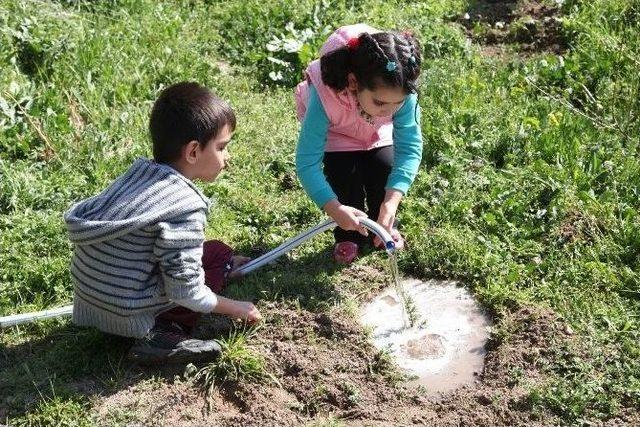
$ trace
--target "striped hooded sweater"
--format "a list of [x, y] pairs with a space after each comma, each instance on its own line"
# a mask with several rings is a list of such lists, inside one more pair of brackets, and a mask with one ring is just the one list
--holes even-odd
[[210, 202], [191, 181], [172, 168], [146, 159], [137, 159], [131, 168], [101, 193], [76, 204], [64, 215], [70, 239], [75, 246], [70, 269], [74, 285], [74, 299], [73, 320], [77, 325], [95, 327], [105, 332], [128, 337], [143, 337], [153, 326], [158, 313], [179, 304], [196, 312], [211, 312], [217, 303], [216, 295], [205, 285], [201, 259], [204, 239], [204, 227]]

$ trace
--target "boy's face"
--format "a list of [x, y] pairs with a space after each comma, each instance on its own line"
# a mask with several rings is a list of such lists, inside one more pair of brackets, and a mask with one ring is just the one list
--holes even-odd
[[221, 131], [216, 136], [212, 138], [204, 148], [198, 143], [196, 159], [194, 165], [194, 178], [209, 182], [214, 181], [223, 169], [227, 166], [230, 156], [227, 150], [227, 146], [230, 142], [233, 133], [228, 125], [225, 125]]

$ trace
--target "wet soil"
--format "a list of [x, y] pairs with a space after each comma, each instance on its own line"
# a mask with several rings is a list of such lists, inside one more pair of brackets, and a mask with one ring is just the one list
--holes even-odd
[[[389, 351], [398, 367], [416, 378], [411, 384], [422, 385], [427, 395], [436, 396], [475, 382], [477, 373], [481, 372], [484, 366], [485, 348], [492, 322], [470, 292], [455, 281], [403, 279], [397, 286], [387, 288], [362, 307], [360, 320], [364, 325], [372, 328], [372, 341], [377, 348]], [[404, 324], [398, 289], [402, 291], [411, 301], [416, 322], [412, 328]]]
[[[126, 415], [130, 425], [203, 425], [241, 426], [300, 425], [334, 416], [346, 425], [403, 425], [414, 424], [448, 426], [523, 425], [552, 425], [558, 423], [553, 414], [531, 410], [526, 387], [538, 385], [545, 381], [544, 361], [571, 345], [573, 336], [567, 334], [565, 324], [552, 312], [530, 308], [524, 308], [501, 315], [498, 321], [501, 333], [490, 338], [484, 369], [474, 384], [440, 397], [427, 396], [419, 387], [405, 386], [393, 365], [370, 344], [362, 327], [353, 319], [341, 313], [313, 313], [297, 309], [269, 305], [261, 308], [267, 322], [250, 344], [251, 348], [265, 356], [269, 370], [277, 379], [279, 385], [270, 381], [260, 384], [242, 382], [223, 384], [209, 397], [177, 375], [171, 380], [133, 385], [98, 401], [97, 409], [101, 420], [107, 421]], [[223, 330], [230, 325], [214, 319], [203, 327], [205, 331]], [[418, 344], [412, 351], [424, 352], [426, 348]]]
[[420, 338], [409, 340], [407, 343], [402, 349], [411, 357], [418, 360], [425, 359], [435, 359], [441, 357], [445, 354], [444, 344], [443, 343], [444, 339], [441, 335], [435, 334], [429, 334]]

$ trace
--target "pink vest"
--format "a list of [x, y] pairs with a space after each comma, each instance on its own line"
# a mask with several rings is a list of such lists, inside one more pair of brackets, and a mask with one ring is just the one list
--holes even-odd
[[[297, 86], [295, 91], [298, 120], [303, 121], [307, 109], [309, 85], [313, 85], [317, 92], [329, 120], [329, 127], [325, 152], [369, 150], [375, 148], [393, 144], [392, 134], [393, 130], [392, 117], [375, 117], [372, 125], [360, 115], [355, 95], [347, 89], [338, 92], [324, 84], [321, 77], [320, 60], [315, 60], [308, 67], [305, 73], [306, 79]], [[332, 34], [322, 48], [319, 54], [323, 55], [345, 46], [347, 41], [352, 38], [357, 37], [364, 32], [375, 33], [380, 31], [363, 24], [340, 27]]]

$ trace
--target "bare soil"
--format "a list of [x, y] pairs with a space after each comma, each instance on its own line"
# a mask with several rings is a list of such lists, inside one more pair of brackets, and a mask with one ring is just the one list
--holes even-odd
[[[110, 396], [99, 399], [97, 409], [99, 416], [106, 423], [126, 415], [128, 425], [202, 425], [241, 426], [300, 425], [334, 416], [347, 425], [407, 425], [414, 424], [444, 426], [529, 425], [554, 425], [558, 421], [553, 414], [531, 409], [528, 388], [545, 382], [544, 362], [559, 351], [570, 351], [575, 346], [573, 334], [568, 332], [564, 323], [550, 311], [530, 308], [522, 308], [499, 317], [500, 332], [490, 339], [484, 372], [479, 375], [476, 384], [445, 396], [427, 397], [421, 389], [404, 386], [393, 366], [369, 343], [361, 326], [342, 313], [311, 313], [306, 311], [269, 305], [262, 310], [266, 315], [266, 323], [250, 344], [254, 350], [264, 355], [268, 362], [268, 369], [277, 379], [280, 384], [227, 383], [220, 386], [211, 397], [209, 410], [206, 394], [177, 375], [172, 379], [166, 374], [163, 381], [135, 383]], [[203, 326], [204, 331], [222, 330], [229, 325], [214, 319]]]
[[550, 5], [545, 2], [529, 0], [479, 0], [473, 3], [468, 11], [454, 19], [464, 27], [468, 37], [482, 45], [482, 51], [485, 55], [494, 56], [503, 54], [507, 45], [514, 45], [519, 54], [529, 54], [539, 52], [545, 52], [561, 54], [568, 49], [568, 40], [563, 30], [558, 7]]

